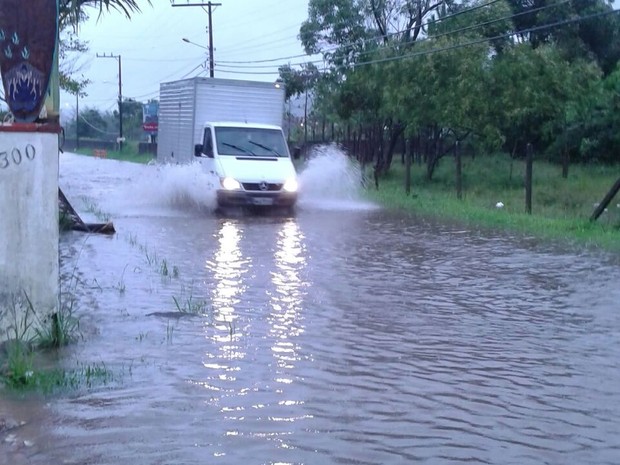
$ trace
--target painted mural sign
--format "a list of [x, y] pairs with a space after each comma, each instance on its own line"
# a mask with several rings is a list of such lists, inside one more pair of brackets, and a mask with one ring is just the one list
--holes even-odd
[[34, 122], [38, 117], [45, 100], [52, 71], [58, 31], [58, 0], [0, 0], [0, 70], [2, 77], [5, 99], [17, 122]]

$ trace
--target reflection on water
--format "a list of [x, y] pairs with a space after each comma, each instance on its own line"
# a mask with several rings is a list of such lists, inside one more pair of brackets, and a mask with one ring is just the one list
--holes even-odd
[[229, 330], [235, 325], [235, 309], [244, 291], [243, 275], [250, 271], [250, 264], [248, 260], [244, 260], [241, 253], [240, 242], [243, 238], [241, 229], [236, 221], [223, 221], [217, 237], [217, 248], [212, 261], [207, 261], [207, 268], [212, 274], [212, 283], [207, 284], [211, 289], [212, 304], [215, 311], [215, 318], [218, 323], [226, 325]]
[[[270, 301], [271, 311], [269, 317], [270, 328], [269, 335], [273, 341], [271, 349], [276, 365], [274, 381], [279, 385], [290, 385], [296, 381], [297, 374], [295, 370], [300, 359], [297, 337], [303, 334], [303, 308], [304, 286], [308, 284], [302, 281], [302, 274], [307, 264], [306, 250], [303, 246], [305, 238], [296, 222], [290, 221], [283, 224], [278, 234], [275, 256], [275, 270], [271, 272], [272, 282], [275, 288], [270, 294]], [[300, 415], [293, 410], [283, 409], [283, 415], [276, 417], [271, 417], [272, 421], [292, 422], [305, 419], [312, 418], [311, 415]], [[283, 407], [300, 406], [304, 403], [301, 398], [285, 397], [278, 401], [278, 405]], [[284, 442], [279, 447], [286, 448], [291, 447], [288, 443]], [[275, 392], [284, 392], [280, 386]]]

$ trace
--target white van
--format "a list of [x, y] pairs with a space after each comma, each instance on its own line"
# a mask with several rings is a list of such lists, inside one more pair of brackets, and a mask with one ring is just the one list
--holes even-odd
[[247, 206], [282, 207], [293, 208], [297, 200], [298, 185], [296, 172], [281, 128], [275, 125], [228, 122], [209, 122], [204, 125], [202, 143], [195, 145], [194, 155], [200, 159], [207, 172], [214, 175], [217, 188], [217, 202], [219, 207]]
[[217, 200], [220, 207], [236, 206], [293, 207], [297, 200], [297, 177], [283, 132], [285, 90], [280, 82], [271, 83], [252, 81], [197, 77], [161, 84], [158, 120], [158, 130], [157, 161], [163, 164], [191, 163], [197, 159], [213, 177], [212, 183], [217, 187]]

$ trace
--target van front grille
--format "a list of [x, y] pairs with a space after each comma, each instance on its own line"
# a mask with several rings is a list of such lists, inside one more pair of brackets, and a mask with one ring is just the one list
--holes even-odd
[[269, 192], [280, 191], [282, 187], [282, 183], [242, 183], [244, 190], [248, 191]]

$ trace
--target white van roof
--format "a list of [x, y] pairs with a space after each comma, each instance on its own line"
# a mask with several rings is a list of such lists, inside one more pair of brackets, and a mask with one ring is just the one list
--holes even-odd
[[205, 126], [220, 127], [242, 127], [251, 128], [270, 129], [281, 130], [281, 127], [275, 125], [254, 123], [232, 122], [228, 122], [222, 121], [224, 122], [209, 122], [205, 123]]

